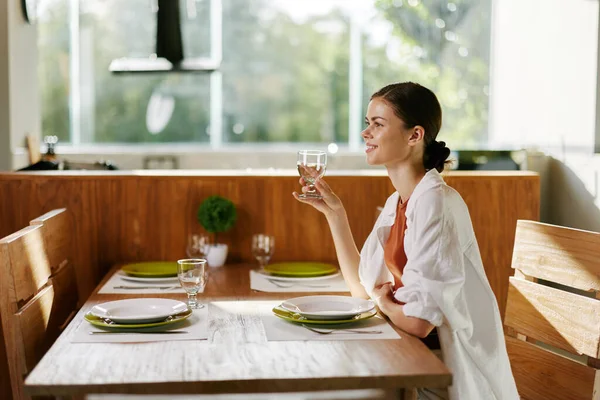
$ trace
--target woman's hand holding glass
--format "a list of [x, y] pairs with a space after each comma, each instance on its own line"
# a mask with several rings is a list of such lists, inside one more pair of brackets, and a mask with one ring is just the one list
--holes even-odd
[[[327, 216], [332, 216], [344, 212], [344, 207], [338, 196], [334, 193], [326, 182], [322, 178], [317, 178], [314, 183], [314, 187], [321, 196], [321, 198], [301, 198], [297, 192], [293, 192], [293, 196], [299, 201], [312, 205], [313, 207]], [[302, 186], [302, 192], [304, 193], [308, 192], [313, 188], [309, 188], [309, 184], [303, 177], [299, 181]]]

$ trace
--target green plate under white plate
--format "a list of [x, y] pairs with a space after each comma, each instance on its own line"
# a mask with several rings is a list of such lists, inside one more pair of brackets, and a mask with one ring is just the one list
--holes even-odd
[[299, 277], [312, 277], [328, 275], [336, 273], [338, 270], [335, 265], [315, 262], [284, 262], [271, 264], [264, 267], [264, 271], [272, 275], [280, 276]]
[[290, 322], [294, 322], [304, 324], [332, 325], [342, 324], [355, 322], [365, 320], [374, 317], [377, 313], [376, 309], [354, 316], [353, 318], [340, 320], [318, 320], [310, 319], [306, 318], [299, 314], [288, 311], [279, 307], [274, 307], [272, 310], [274, 314], [278, 317]]
[[136, 263], [124, 265], [121, 270], [128, 275], [136, 277], [152, 277], [156, 278], [175, 277], [177, 276], [177, 262], [142, 262], [140, 263]]
[[155, 322], [151, 323], [133, 324], [127, 324], [107, 323], [101, 318], [88, 313], [84, 315], [85, 320], [92, 324], [92, 325], [104, 328], [117, 329], [132, 329], [149, 328], [160, 327], [169, 325], [177, 323], [186, 319], [192, 315], [192, 310], [188, 308], [187, 310], [181, 313], [174, 315], [163, 321]]

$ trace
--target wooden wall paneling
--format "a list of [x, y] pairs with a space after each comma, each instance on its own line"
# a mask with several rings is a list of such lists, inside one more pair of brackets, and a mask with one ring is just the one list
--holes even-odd
[[[227, 179], [228, 185], [235, 187], [237, 214], [238, 218], [235, 225], [231, 231], [221, 235], [229, 246], [229, 250], [231, 254], [231, 260], [237, 262], [254, 260], [251, 249], [251, 245], [252, 235], [258, 233], [269, 233], [272, 229], [266, 223], [266, 216], [274, 212], [267, 208], [266, 198], [272, 196], [268, 189], [268, 184], [270, 177], [263, 179], [256, 177], [237, 182]], [[201, 201], [198, 201], [192, 205], [191, 212], [195, 225], [199, 225], [196, 219], [196, 213]], [[275, 253], [278, 249], [278, 244], [276, 240]], [[233, 188], [229, 187], [230, 194]]]
[[343, 202], [348, 214], [350, 226], [352, 230], [359, 252], [363, 246], [375, 223], [375, 214], [377, 206], [384, 206], [387, 199], [395, 190], [387, 177], [384, 179], [372, 179], [372, 177], [358, 176], [360, 177], [353, 177], [350, 183], [347, 177], [336, 177], [334, 182], [332, 188], [338, 195]]
[[[0, 174], [0, 189], [4, 196], [0, 203], [0, 229], [9, 233], [27, 225], [30, 220], [52, 209], [64, 207], [72, 212], [77, 242], [73, 265], [76, 271], [80, 298], [85, 299], [108, 269], [116, 262], [167, 259], [176, 259], [184, 255], [188, 232], [203, 231], [194, 217], [200, 202], [209, 195], [218, 194], [228, 197], [238, 206], [239, 219], [234, 229], [220, 236], [230, 245], [229, 262], [254, 261], [249, 247], [252, 234], [261, 231], [275, 235], [277, 242], [273, 260], [317, 260], [331, 262], [336, 260], [335, 250], [324, 215], [297, 201], [290, 194], [299, 190], [298, 177], [294, 175], [280, 176], [208, 176], [178, 175], [180, 171], [156, 176], [121, 174]], [[469, 208], [487, 274], [502, 312], [505, 305], [516, 219], [539, 219], [539, 177], [535, 174], [450, 173], [444, 177], [463, 197]], [[375, 208], [385, 203], [393, 188], [386, 175], [331, 176], [325, 178], [345, 204], [357, 246], [361, 248], [374, 223]]]
[[[68, 191], [62, 201], [63, 206], [69, 210], [74, 219], [74, 235], [75, 249], [73, 259], [73, 265], [76, 274], [79, 297], [83, 302], [95, 287], [94, 283], [103, 276], [103, 256], [113, 251], [110, 241], [113, 234], [106, 226], [115, 222], [111, 217], [110, 212], [111, 208], [101, 209], [98, 203], [109, 200], [109, 194], [97, 189], [102, 182], [83, 179], [76, 179], [67, 187]], [[112, 209], [117, 206], [113, 204]]]
[[299, 190], [298, 178], [294, 177], [286, 177], [286, 179], [273, 180], [268, 183], [266, 191], [267, 195], [265, 199], [265, 219], [267, 229], [272, 230], [276, 240], [275, 254], [272, 261], [295, 261], [318, 260], [329, 262], [335, 261], [335, 256], [332, 252], [332, 239], [325, 219], [322, 214], [311, 206], [298, 201], [292, 196], [292, 192]]
[[487, 277], [497, 299], [502, 318], [504, 318], [508, 287], [508, 278], [514, 273], [510, 268], [515, 237], [516, 223], [518, 219], [539, 220], [540, 189], [539, 182], [539, 177], [492, 176], [487, 179], [483, 179], [479, 176], [450, 176], [445, 177], [446, 182], [458, 191], [468, 206]]

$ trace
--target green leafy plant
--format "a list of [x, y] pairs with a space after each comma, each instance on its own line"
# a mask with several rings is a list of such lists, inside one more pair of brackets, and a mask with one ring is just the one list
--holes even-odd
[[217, 244], [217, 235], [218, 233], [227, 231], [233, 227], [237, 219], [237, 213], [235, 205], [229, 200], [220, 196], [210, 196], [202, 202], [198, 210], [197, 217], [199, 222], [206, 231], [214, 234], [214, 240]]

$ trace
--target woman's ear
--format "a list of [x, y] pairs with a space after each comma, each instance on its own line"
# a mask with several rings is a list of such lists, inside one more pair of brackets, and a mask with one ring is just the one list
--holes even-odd
[[416, 126], [412, 128], [408, 144], [413, 146], [415, 145], [420, 141], [424, 139], [424, 137], [425, 131], [423, 127], [419, 125], [416, 125]]

